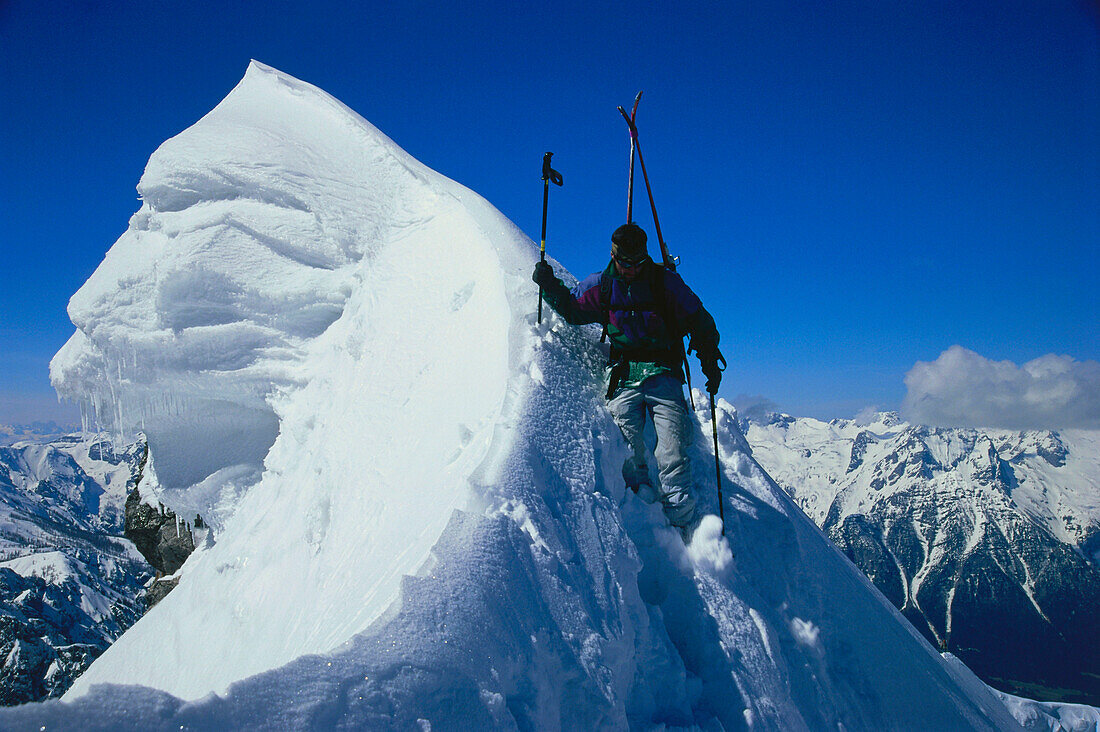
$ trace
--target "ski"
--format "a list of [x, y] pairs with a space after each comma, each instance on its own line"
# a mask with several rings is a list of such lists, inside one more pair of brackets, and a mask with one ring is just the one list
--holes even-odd
[[662, 255], [663, 265], [671, 271], [676, 271], [677, 259], [670, 255], [662, 234], [652, 192], [640, 146], [636, 124], [636, 111], [642, 93], [640, 90], [636, 97], [632, 111], [629, 115], [622, 106], [617, 107], [627, 124], [631, 139], [630, 174], [628, 185], [628, 222], [632, 221], [632, 209], [634, 158], [636, 153], [641, 168], [654, 220], [654, 225]]
[[627, 223], [633, 223], [632, 212], [634, 172], [636, 133], [636, 128], [634, 122], [642, 91], [638, 91], [629, 117], [622, 106], [618, 106], [618, 111], [622, 114], [627, 121], [631, 136], [631, 143], [629, 163], [628, 192]]

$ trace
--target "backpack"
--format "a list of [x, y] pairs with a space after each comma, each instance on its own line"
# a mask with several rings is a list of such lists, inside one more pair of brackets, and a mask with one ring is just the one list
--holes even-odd
[[[659, 269], [655, 269], [656, 276], [650, 277], [650, 287], [656, 306], [655, 310], [659, 313], [667, 328], [672, 331], [675, 320], [673, 311], [669, 307], [666, 299], [665, 278], [667, 270], [661, 265]], [[599, 302], [601, 310], [603, 329], [600, 343], [606, 342], [610, 314], [610, 302], [612, 285], [610, 272], [614, 264], [612, 263], [604, 270], [599, 279]]]
[[[651, 292], [657, 305], [656, 309], [673, 337], [676, 336], [674, 311], [669, 307], [666, 296], [665, 278], [668, 271], [664, 265], [658, 265], [659, 269], [652, 270], [656, 273], [650, 280]], [[615, 265], [611, 262], [599, 278], [599, 301], [602, 313], [603, 330], [600, 343], [607, 341], [610, 312], [611, 284], [611, 268]], [[606, 398], [611, 399], [625, 370], [626, 363], [613, 347], [609, 354], [608, 365], [610, 369], [609, 381]], [[691, 380], [690, 367], [687, 361], [687, 352], [683, 343], [683, 335], [679, 336], [679, 359], [687, 382], [689, 396], [691, 392]]]

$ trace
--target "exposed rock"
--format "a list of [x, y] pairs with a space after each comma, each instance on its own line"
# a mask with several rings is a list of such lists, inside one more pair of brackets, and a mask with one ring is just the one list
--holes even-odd
[[147, 589], [144, 598], [147, 611], [155, 605], [177, 586], [179, 581], [179, 577], [165, 578], [155, 579]]
[[1037, 441], [1036, 452], [1039, 456], [1044, 458], [1051, 466], [1058, 467], [1064, 467], [1066, 463], [1066, 459], [1068, 455], [1068, 450], [1056, 433], [1047, 432]]
[[[167, 580], [160, 578], [176, 574], [195, 547], [193, 532], [190, 525], [183, 521], [172, 511], [159, 504], [151, 505], [143, 500], [141, 493], [141, 482], [148, 457], [147, 451], [138, 467], [138, 478], [133, 489], [127, 497], [125, 508], [125, 536], [133, 541], [138, 550], [158, 572], [158, 579], [147, 588], [144, 600], [147, 609], [152, 607], [178, 585], [178, 578]], [[201, 526], [201, 519], [196, 516], [196, 525]]]
[[175, 513], [163, 507], [154, 507], [142, 502], [139, 491], [135, 488], [126, 500], [126, 521], [125, 536], [132, 541], [147, 561], [163, 575], [172, 575], [177, 571], [194, 549], [194, 541], [190, 526], [178, 518]]
[[864, 429], [857, 436], [853, 442], [849, 464], [846, 472], [851, 472], [856, 469], [862, 464], [868, 445], [874, 440], [873, 435]]

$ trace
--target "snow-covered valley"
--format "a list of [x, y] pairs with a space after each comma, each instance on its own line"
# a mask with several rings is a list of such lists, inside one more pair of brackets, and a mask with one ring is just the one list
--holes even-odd
[[890, 412], [859, 420], [820, 421], [774, 414], [741, 422], [758, 462], [931, 641], [954, 652], [991, 684], [1021, 695], [1098, 703], [1100, 692], [1100, 433], [1080, 430], [1023, 432], [925, 427], [906, 423]]
[[[414, 160], [370, 124], [323, 91], [255, 62], [240, 83], [213, 112], [154, 152], [139, 185], [143, 207], [68, 308], [77, 332], [52, 362], [53, 384], [99, 424], [119, 433], [140, 429], [147, 435], [159, 499], [180, 516], [201, 515], [211, 532], [178, 571], [179, 585], [94, 662], [64, 699], [0, 711], [0, 728], [29, 729], [1015, 729], [1036, 707], [1009, 704], [927, 642], [817, 528], [756, 462], [730, 405], [720, 401], [718, 419], [728, 536], [708, 517], [688, 549], [661, 515], [623, 488], [620, 467], [627, 451], [604, 406], [599, 329], [571, 329], [551, 313], [535, 323], [534, 244], [481, 197]], [[700, 409], [693, 450], [700, 503], [718, 511], [708, 410]], [[1036, 714], [1031, 728], [1052, 727]]]
[[154, 571], [122, 536], [124, 504], [145, 445], [137, 442], [117, 452], [108, 435], [68, 436], [45, 442], [21, 441], [0, 448], [0, 660], [0, 704], [9, 705], [61, 695], [90, 663], [141, 616], [143, 587]]

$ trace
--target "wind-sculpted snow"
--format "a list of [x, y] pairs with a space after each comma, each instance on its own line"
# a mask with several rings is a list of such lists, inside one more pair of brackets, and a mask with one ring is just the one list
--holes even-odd
[[[100, 420], [143, 422], [169, 507], [212, 511], [215, 539], [188, 558], [178, 586], [93, 665], [66, 701], [0, 713], [0, 727], [235, 729], [612, 729], [670, 727], [781, 729], [1013, 728], [1013, 719], [987, 691], [963, 690], [937, 655], [797, 509], [754, 462], [728, 405], [719, 404], [729, 541], [714, 516], [706, 519], [688, 551], [660, 513], [624, 490], [619, 469], [626, 450], [604, 407], [598, 328], [570, 328], [550, 312], [535, 324], [534, 245], [481, 198], [415, 162], [362, 119], [314, 88], [256, 63], [218, 109], [155, 153], [142, 182], [143, 210], [70, 308], [80, 331], [53, 364], [58, 389], [85, 399]], [[694, 449], [701, 504], [718, 507], [708, 440], [697, 434]]]
[[[500, 255], [490, 247], [476, 214], [518, 253], [519, 233], [484, 204], [462, 205], [460, 188], [431, 173], [330, 97], [273, 70], [254, 64], [238, 88], [203, 120], [156, 151], [139, 186], [145, 203], [100, 268], [72, 300], [70, 312], [80, 331], [52, 364], [58, 390], [89, 401], [94, 418], [118, 429], [145, 428], [163, 501], [180, 515], [201, 514], [213, 527], [217, 543], [193, 566], [186, 582], [80, 684], [104, 675], [151, 684], [185, 696], [198, 695], [310, 652], [327, 651], [365, 628], [392, 602], [401, 577], [420, 567], [454, 508], [467, 502], [468, 476], [483, 460], [508, 387], [510, 316]], [[128, 658], [127, 646], [154, 643], [162, 615], [188, 643], [142, 665]]]

